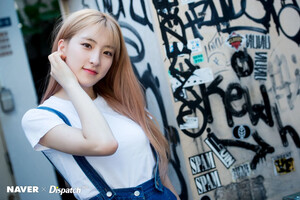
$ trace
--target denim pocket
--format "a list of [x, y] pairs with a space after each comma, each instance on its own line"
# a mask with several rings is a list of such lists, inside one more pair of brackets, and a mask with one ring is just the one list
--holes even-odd
[[165, 186], [164, 190], [165, 196], [164, 198], [167, 200], [177, 200], [176, 196], [172, 193], [174, 192], [172, 192], [167, 188]]

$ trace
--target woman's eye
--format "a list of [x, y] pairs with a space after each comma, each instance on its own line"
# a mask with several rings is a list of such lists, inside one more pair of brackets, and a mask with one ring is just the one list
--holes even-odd
[[105, 51], [104, 54], [109, 56], [113, 56], [113, 54], [111, 52], [107, 51]]
[[92, 46], [91, 45], [87, 43], [83, 43], [82, 45], [87, 48], [91, 48]]

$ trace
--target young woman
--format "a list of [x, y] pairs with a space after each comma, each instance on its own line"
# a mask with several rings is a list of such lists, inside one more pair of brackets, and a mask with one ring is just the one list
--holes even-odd
[[145, 103], [141, 87], [134, 74], [119, 25], [111, 16], [92, 9], [85, 9], [71, 14], [59, 27], [53, 44], [52, 53], [49, 57], [51, 69], [48, 85], [39, 107], [26, 112], [22, 120], [23, 129], [29, 141], [35, 150], [42, 151], [62, 175], [72, 188], [79, 188], [81, 192], [73, 195], [79, 199], [163, 199], [179, 199], [167, 175], [168, 157], [168, 145], [164, 137], [145, 108]]

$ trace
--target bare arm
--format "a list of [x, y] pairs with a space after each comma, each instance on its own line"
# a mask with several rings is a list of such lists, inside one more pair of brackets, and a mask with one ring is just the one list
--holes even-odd
[[61, 53], [55, 52], [48, 57], [51, 63], [51, 74], [59, 83], [67, 94], [74, 106], [80, 118], [82, 129], [78, 129], [64, 125], [59, 125], [50, 130], [40, 141], [41, 144], [47, 147], [55, 149], [64, 152], [76, 155], [84, 155], [88, 156], [97, 155], [112, 155], [117, 149], [118, 145], [106, 121], [86, 92], [82, 89], [73, 73], [62, 59]]

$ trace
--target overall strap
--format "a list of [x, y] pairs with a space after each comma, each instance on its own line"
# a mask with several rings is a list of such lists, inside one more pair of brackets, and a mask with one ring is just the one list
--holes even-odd
[[[107, 184], [95, 170], [86, 159], [84, 156], [77, 156], [73, 155], [73, 157], [79, 166], [88, 178], [99, 192], [101, 194], [103, 198], [109, 200], [113, 199], [116, 194], [115, 193]], [[62, 113], [61, 112], [49, 107], [41, 106], [36, 109], [41, 109], [46, 110], [52, 112], [62, 119], [68, 126], [71, 126], [71, 124], [66, 116]], [[48, 159], [54, 167], [55, 167], [51, 161], [46, 155], [43, 151], [44, 154]]]
[[156, 189], [162, 192], [163, 190], [163, 183], [162, 185], [159, 173], [159, 156], [155, 149], [154, 148], [152, 144], [150, 144], [151, 148], [155, 158], [156, 162], [155, 166], [153, 170], [153, 174], [155, 181], [155, 185]]
[[66, 125], [67, 124], [69, 126], [71, 126], [71, 124], [68, 119], [64, 114], [59, 111], [49, 107], [44, 106], [40, 106], [36, 108], [39, 109], [46, 110], [52, 112], [62, 119]]

